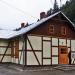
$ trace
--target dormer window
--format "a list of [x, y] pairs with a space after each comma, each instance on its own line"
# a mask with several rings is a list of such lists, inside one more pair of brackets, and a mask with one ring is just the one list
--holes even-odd
[[61, 28], [61, 33], [62, 35], [66, 35], [66, 28], [67, 27], [63, 26]]
[[54, 25], [50, 25], [49, 28], [49, 33], [52, 34], [54, 33]]

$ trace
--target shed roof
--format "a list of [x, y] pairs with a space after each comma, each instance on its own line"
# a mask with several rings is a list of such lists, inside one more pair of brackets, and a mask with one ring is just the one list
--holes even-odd
[[55, 16], [61, 13], [65, 18], [71, 25], [75, 30], [75, 26], [65, 15], [65, 14], [60, 11], [56, 13], [51, 15], [52, 16], [50, 16], [46, 18], [44, 18], [37, 22], [31, 25], [24, 28], [22, 28], [18, 31], [5, 30], [0, 30], [0, 39], [10, 39], [14, 37], [16, 37], [20, 35], [24, 34], [35, 28], [41, 24], [47, 21], [48, 20], [49, 20]]

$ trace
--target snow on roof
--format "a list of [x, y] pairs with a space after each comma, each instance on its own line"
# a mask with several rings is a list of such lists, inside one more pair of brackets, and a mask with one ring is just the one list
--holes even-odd
[[[24, 34], [38, 26], [44, 22], [45, 22], [49, 19], [60, 13], [61, 12], [58, 12], [46, 18], [44, 18], [37, 22], [33, 24], [21, 29], [22, 30], [16, 31], [18, 33], [15, 35], [13, 35], [13, 37]], [[12, 37], [11, 36], [11, 38], [12, 38]]]
[[17, 33], [15, 32], [17, 31], [8, 30], [0, 30], [0, 39], [8, 39]]
[[61, 11], [58, 12], [46, 18], [44, 18], [37, 22], [31, 25], [21, 29], [18, 31], [5, 30], [0, 30], [0, 38], [3, 39], [9, 39], [20, 35], [24, 34], [38, 26], [43, 23], [55, 16], [60, 13], [71, 23], [74, 28], [75, 28], [74, 24], [64, 15]]

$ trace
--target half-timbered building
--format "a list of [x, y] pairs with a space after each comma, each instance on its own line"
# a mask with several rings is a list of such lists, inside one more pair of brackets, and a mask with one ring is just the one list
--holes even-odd
[[[0, 30], [0, 62], [10, 62], [20, 64], [27, 66], [38, 65], [38, 66], [41, 65], [41, 66], [46, 65], [52, 65], [65, 64], [69, 64], [69, 60], [70, 60], [69, 56], [69, 52], [70, 52], [71, 58], [71, 64], [75, 64], [74, 60], [75, 56], [75, 27], [73, 23], [60, 11], [60, 12], [55, 13], [48, 17], [46, 17], [35, 23], [31, 25], [26, 25], [28, 26], [23, 27], [22, 28], [15, 31], [5, 30]], [[21, 25], [23, 26], [23, 24]]]

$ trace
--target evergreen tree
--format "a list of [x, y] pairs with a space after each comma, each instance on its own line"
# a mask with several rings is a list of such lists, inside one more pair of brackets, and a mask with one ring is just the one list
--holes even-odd
[[61, 7], [61, 9], [71, 21], [75, 22], [75, 0], [69, 0], [71, 1], [67, 1], [66, 4]]
[[53, 9], [53, 13], [55, 13], [59, 11], [59, 8], [56, 0], [55, 0]]
[[50, 16], [51, 15], [53, 10], [50, 8], [51, 9], [47, 11], [47, 16]]

